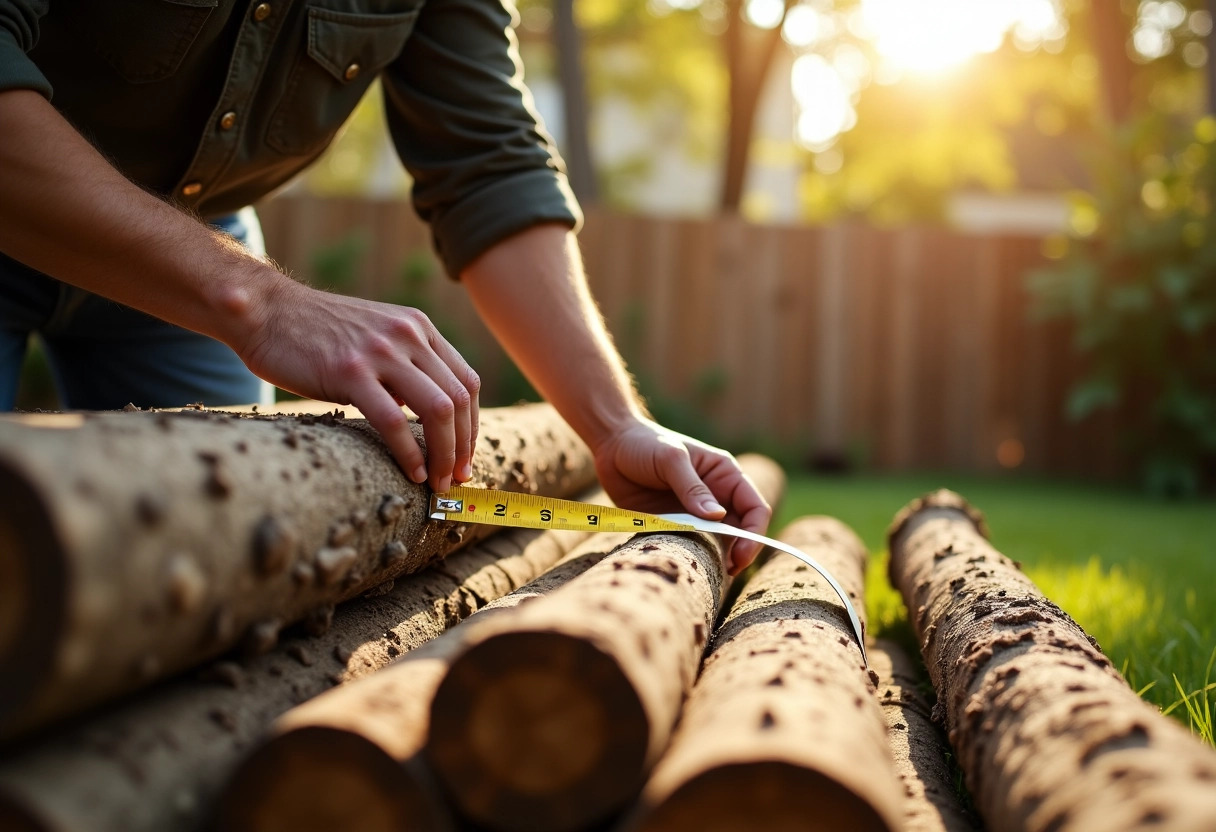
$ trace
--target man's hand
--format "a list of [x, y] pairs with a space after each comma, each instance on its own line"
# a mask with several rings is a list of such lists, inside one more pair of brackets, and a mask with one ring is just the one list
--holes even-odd
[[[657, 425], [645, 416], [620, 357], [612, 343], [588, 289], [573, 234], [559, 225], [538, 225], [494, 245], [460, 276], [481, 316], [536, 388], [547, 398], [593, 450], [601, 485], [620, 507], [653, 512], [685, 511], [704, 518], [725, 521], [763, 535], [772, 511], [730, 454]], [[749, 541], [735, 541], [730, 557], [730, 571], [735, 574], [754, 560], [761, 547]]]
[[[259, 323], [245, 343], [234, 347], [253, 373], [279, 387], [310, 398], [355, 405], [381, 435], [408, 476], [416, 482], [428, 481], [435, 491], [446, 491], [453, 481], [464, 482], [471, 478], [471, 465], [479, 424], [479, 377], [421, 311], [414, 309], [326, 293], [287, 281], [279, 286], [262, 313], [251, 316]], [[409, 427], [402, 403], [419, 416], [423, 426], [426, 445], [425, 458]]]
[[[601, 485], [617, 505], [656, 514], [682, 510], [706, 519], [719, 520], [758, 534], [764, 534], [772, 515], [772, 509], [729, 453], [662, 427], [647, 419], [638, 420], [610, 437], [595, 449], [595, 464]], [[728, 552], [729, 573], [735, 575], [751, 564], [763, 546], [751, 541], [733, 540]]]

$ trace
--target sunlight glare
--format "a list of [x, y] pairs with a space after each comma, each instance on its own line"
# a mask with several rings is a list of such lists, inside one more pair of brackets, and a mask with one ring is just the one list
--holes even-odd
[[851, 92], [837, 70], [820, 55], [810, 54], [796, 59], [792, 70], [791, 83], [800, 111], [797, 123], [797, 137], [800, 143], [812, 150], [825, 149], [839, 134], [852, 128], [856, 123], [856, 113], [851, 102]]
[[766, 29], [772, 29], [780, 24], [785, 13], [785, 8], [783, 0], [747, 0], [745, 11], [748, 21], [759, 28]]
[[901, 71], [928, 74], [937, 74], [958, 67], [977, 54], [992, 52], [999, 48], [1010, 30], [1016, 28], [1019, 41], [1034, 42], [1061, 36], [1062, 30], [1057, 4], [1051, 0], [925, 0], [912, 4], [905, 0], [861, 0], [861, 27], [871, 33], [875, 48], [884, 59]]

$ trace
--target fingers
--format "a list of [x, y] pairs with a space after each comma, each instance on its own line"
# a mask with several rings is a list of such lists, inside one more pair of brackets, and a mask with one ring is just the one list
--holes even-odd
[[478, 419], [477, 400], [480, 387], [479, 377], [422, 313], [415, 310], [396, 310], [398, 314], [387, 328], [387, 338], [382, 335], [373, 339], [371, 349], [380, 380], [394, 398], [402, 402], [418, 415], [423, 427], [427, 450], [422, 477], [413, 469], [405, 469], [415, 481], [428, 481], [434, 491], [446, 491], [454, 480], [461, 482], [469, 480]]
[[[732, 510], [739, 516], [738, 527], [757, 534], [765, 534], [772, 517], [772, 509], [747, 475], [739, 471], [731, 501]], [[737, 574], [753, 562], [763, 549], [763, 544], [752, 541], [737, 540], [731, 551], [731, 574]]]
[[[457, 482], [467, 482], [472, 476], [471, 464], [479, 429], [479, 406], [480, 378], [449, 343], [435, 330], [430, 343], [435, 353], [414, 364], [427, 373], [448, 394], [454, 406], [453, 420], [454, 438], [454, 462], [453, 475]], [[434, 361], [425, 361], [429, 357], [433, 357]]]
[[354, 388], [349, 397], [352, 404], [359, 409], [384, 440], [395, 458], [412, 481], [420, 483], [426, 480], [426, 466], [422, 451], [410, 430], [408, 417], [387, 390], [375, 380], [370, 379]]
[[661, 477], [673, 491], [681, 503], [690, 513], [709, 519], [720, 520], [727, 514], [726, 508], [722, 506], [698, 473], [687, 448], [681, 443], [669, 440], [662, 443], [657, 451], [656, 463]]

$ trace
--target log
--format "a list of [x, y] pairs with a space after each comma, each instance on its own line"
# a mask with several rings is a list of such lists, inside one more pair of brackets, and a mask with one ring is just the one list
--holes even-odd
[[[344, 420], [338, 411], [325, 417], [189, 411], [33, 414], [0, 418], [0, 630], [0, 740], [214, 657], [241, 642], [250, 653], [270, 649], [281, 627], [431, 563], [488, 532], [426, 520], [429, 490], [406, 479], [379, 438], [364, 420]], [[576, 494], [595, 482], [589, 451], [549, 406], [535, 405], [484, 411], [474, 462], [474, 483], [558, 495]]]
[[[895, 832], [900, 829], [902, 798], [888, 749], [885, 725], [875, 693], [876, 679], [869, 674], [849, 618], [834, 589], [806, 565], [786, 554], [776, 552], [746, 585], [716, 634], [669, 750], [659, 762], [625, 828], [639, 832], [758, 829]], [[862, 612], [867, 549], [851, 529], [830, 517], [805, 517], [785, 529], [779, 538], [807, 553], [831, 572]]]
[[429, 704], [452, 658], [461, 651], [465, 638], [483, 622], [556, 589], [597, 563], [629, 537], [622, 534], [600, 534], [574, 548], [558, 565], [527, 585], [487, 605], [477, 615], [377, 673], [335, 689], [288, 712], [276, 722], [268, 738], [247, 757], [228, 783], [214, 820], [215, 830], [239, 829], [245, 832], [293, 832], [302, 828], [357, 829], [361, 832], [397, 832], [401, 830], [447, 830], [455, 825], [447, 807], [438, 799], [434, 781], [418, 755], [427, 734]]
[[198, 828], [233, 769], [279, 715], [340, 683], [358, 680], [435, 637], [485, 605], [543, 573], [588, 534], [507, 529], [418, 574], [399, 579], [390, 591], [342, 604], [333, 614], [331, 628], [321, 633], [325, 620], [310, 622], [314, 633], [291, 633], [267, 655], [217, 662], [193, 677], [167, 682], [105, 713], [58, 732], [0, 763], [0, 829], [8, 829], [22, 818], [26, 828], [46, 832], [189, 830]]
[[952, 745], [977, 809], [992, 831], [1065, 832], [1216, 829], [1216, 753], [1136, 695], [1085, 632], [986, 540], [981, 516], [955, 493], [939, 492], [913, 502], [898, 515], [890, 531], [891, 577], [908, 606]]
[[903, 786], [904, 798], [902, 829], [906, 832], [978, 832], [983, 826], [965, 806], [954, 784], [953, 773], [947, 759], [949, 747], [932, 719], [931, 698], [921, 694], [923, 676], [900, 645], [880, 638], [868, 651], [870, 667], [879, 677], [878, 696], [888, 728], [888, 740], [897, 775]]
[[[582, 828], [606, 819], [635, 795], [669, 739], [683, 701], [690, 690], [727, 584], [719, 542], [705, 535], [649, 534], [637, 536], [563, 589], [486, 623], [468, 636], [465, 651], [455, 659], [433, 699], [425, 756], [462, 813], [489, 829], [538, 831]], [[773, 461], [753, 456], [740, 460], [769, 502], [776, 502], [785, 480]]]

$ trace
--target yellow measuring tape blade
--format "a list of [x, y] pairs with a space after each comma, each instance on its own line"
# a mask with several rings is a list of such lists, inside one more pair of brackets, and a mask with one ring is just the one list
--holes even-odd
[[618, 508], [536, 495], [454, 485], [448, 491], [433, 495], [431, 518], [502, 526], [598, 532], [635, 532], [696, 531], [693, 526], [665, 519], [655, 515]]
[[864, 661], [866, 657], [864, 628], [845, 590], [824, 567], [807, 554], [784, 542], [732, 527], [722, 522], [705, 520], [688, 514], [656, 515], [618, 508], [536, 495], [454, 485], [447, 491], [432, 495], [430, 519], [514, 527], [601, 532], [633, 532], [702, 531], [756, 541], [789, 554], [805, 563], [821, 575], [838, 595], [850, 620]]

